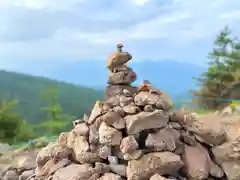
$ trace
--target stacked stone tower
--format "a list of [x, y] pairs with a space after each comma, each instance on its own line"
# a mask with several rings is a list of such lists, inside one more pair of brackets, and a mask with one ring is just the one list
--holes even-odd
[[122, 51], [123, 45], [118, 43], [117, 48], [117, 52], [108, 58], [107, 67], [110, 71], [108, 81], [108, 86], [106, 89], [106, 99], [110, 98], [110, 97], [126, 93], [126, 90], [134, 94], [138, 91], [136, 87], [132, 87], [131, 84], [135, 81], [137, 77], [135, 72], [129, 67], [127, 66], [127, 62], [129, 62], [132, 58], [132, 57], [128, 52], [124, 52]]

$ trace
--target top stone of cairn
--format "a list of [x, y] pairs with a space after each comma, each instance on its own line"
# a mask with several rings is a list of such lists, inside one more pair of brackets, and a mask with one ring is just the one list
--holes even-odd
[[107, 68], [111, 71], [115, 68], [121, 66], [125, 64], [132, 59], [132, 57], [128, 52], [124, 52], [122, 51], [123, 45], [124, 44], [117, 44], [117, 52], [116, 52], [108, 58], [107, 64]]

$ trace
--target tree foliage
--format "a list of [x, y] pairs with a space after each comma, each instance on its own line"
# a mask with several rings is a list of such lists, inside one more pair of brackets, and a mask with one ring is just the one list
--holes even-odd
[[236, 37], [231, 37], [232, 33], [227, 26], [220, 32], [215, 41], [213, 50], [209, 53], [208, 58], [210, 59], [209, 64], [208, 71], [204, 73], [196, 79], [201, 86], [201, 89], [198, 91], [193, 91], [192, 94], [198, 98], [195, 99], [201, 107], [213, 109], [223, 106], [232, 102], [228, 99], [235, 99], [240, 98], [240, 93], [240, 89], [235, 89], [240, 83], [240, 40]]
[[23, 120], [20, 118], [18, 113], [14, 112], [14, 109], [18, 102], [19, 101], [15, 100], [8, 101], [5, 100], [1, 102], [0, 107], [0, 141], [2, 142], [13, 143], [17, 141], [24, 141], [34, 137], [34, 133], [32, 129], [27, 122]]
[[77, 117], [76, 116], [72, 116], [70, 115], [64, 114], [61, 106], [59, 103], [59, 92], [57, 87], [55, 86], [51, 87], [50, 87], [43, 91], [43, 92], [41, 95], [41, 99], [44, 101], [45, 105], [43, 108], [42, 106], [40, 110], [44, 111], [47, 115], [47, 119], [34, 127], [36, 127], [45, 130], [45, 132], [51, 135], [60, 133], [61, 132], [64, 130], [66, 130], [67, 126], [70, 124], [71, 120], [75, 120], [73, 119]]

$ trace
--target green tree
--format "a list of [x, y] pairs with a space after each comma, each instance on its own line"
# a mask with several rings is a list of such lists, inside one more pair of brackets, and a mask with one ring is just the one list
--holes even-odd
[[22, 121], [18, 113], [14, 112], [14, 109], [18, 102], [17, 100], [13, 100], [9, 101], [3, 100], [0, 104], [0, 139], [2, 142], [13, 143], [19, 141], [23, 141], [28, 140], [34, 137], [34, 133], [32, 129], [29, 124], [25, 123], [27, 122], [23, 120]]
[[198, 91], [192, 91], [193, 95], [197, 96], [197, 101], [200, 106], [206, 108], [215, 109], [220, 106], [229, 103], [228, 100], [229, 91], [239, 82], [240, 78], [239, 74], [240, 72], [240, 41], [235, 37], [231, 37], [231, 32], [227, 26], [220, 32], [215, 41], [213, 51], [209, 53], [208, 58], [210, 58], [208, 71], [204, 73], [199, 77], [195, 78], [201, 86], [201, 89]]
[[47, 133], [50, 135], [58, 134], [59, 133], [66, 129], [70, 122], [72, 120], [77, 117], [73, 116], [71, 116], [63, 113], [63, 111], [58, 99], [58, 88], [54, 86], [52, 87], [50, 87], [44, 91], [41, 95], [41, 99], [45, 102], [46, 106], [42, 107], [41, 110], [47, 113], [47, 120], [41, 123], [34, 127], [36, 127], [42, 129], [42, 128], [47, 129]]

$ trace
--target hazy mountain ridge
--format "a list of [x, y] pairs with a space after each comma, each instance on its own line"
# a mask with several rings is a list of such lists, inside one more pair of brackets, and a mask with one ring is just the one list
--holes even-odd
[[[129, 63], [129, 65], [137, 74], [137, 82], [134, 84], [139, 84], [142, 80], [146, 79], [150, 81], [153, 85], [153, 86], [161, 89], [167, 92], [174, 99], [186, 99], [190, 98], [188, 91], [197, 87], [196, 82], [191, 78], [198, 76], [206, 70], [206, 68], [190, 63], [180, 62], [172, 60], [166, 61], [147, 61], [147, 60], [139, 62], [134, 60]], [[34, 63], [29, 62], [27, 69], [23, 67], [13, 69], [22, 72], [28, 72], [29, 74], [33, 74], [67, 82], [83, 86], [90, 87], [101, 90], [104, 90], [107, 80], [108, 73], [108, 69], [106, 68], [105, 61], [95, 60], [88, 60], [84, 61], [78, 61], [66, 62], [60, 61], [52, 62], [50, 61], [43, 64], [39, 63], [37, 67]]]

